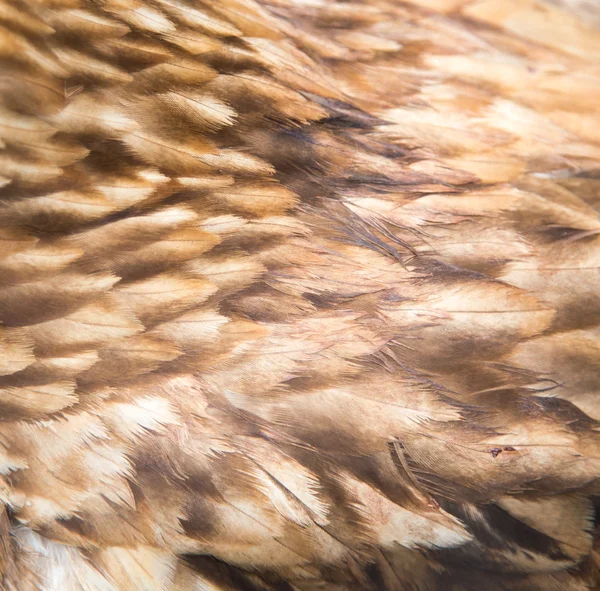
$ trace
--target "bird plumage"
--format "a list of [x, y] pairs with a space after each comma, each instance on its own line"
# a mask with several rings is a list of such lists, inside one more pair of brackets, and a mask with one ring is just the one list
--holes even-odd
[[600, 471], [599, 444], [600, 280], [599, 161], [600, 38], [594, 4], [529, 0], [392, 0], [333, 2], [325, 0], [3, 0], [0, 12], [0, 323], [0, 580], [5, 591], [314, 591], [318, 590], [581, 591], [598, 586], [598, 538], [594, 523]]

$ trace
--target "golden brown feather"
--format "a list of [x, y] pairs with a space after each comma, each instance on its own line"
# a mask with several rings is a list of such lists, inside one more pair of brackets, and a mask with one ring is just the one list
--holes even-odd
[[594, 3], [572, 0], [309, 0], [1, 0], [0, 22], [0, 586], [7, 591], [427, 591], [583, 591], [600, 585], [596, 507], [600, 494], [600, 376], [600, 257], [599, 12]]

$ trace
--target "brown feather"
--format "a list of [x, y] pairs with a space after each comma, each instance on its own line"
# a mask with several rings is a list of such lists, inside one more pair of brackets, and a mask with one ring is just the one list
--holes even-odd
[[0, 588], [7, 591], [427, 591], [585, 591], [600, 585], [597, 516], [600, 468], [599, 289], [600, 252], [598, 7], [584, 0], [353, 0], [346, 2], [283, 0], [50, 0], [14, 1], [0, 5]]

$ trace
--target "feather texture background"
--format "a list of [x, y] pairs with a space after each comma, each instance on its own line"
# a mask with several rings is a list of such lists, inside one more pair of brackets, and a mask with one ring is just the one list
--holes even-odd
[[599, 140], [600, 41], [594, 4], [524, 0], [420, 0], [400, 1], [198, 0], [3, 0], [0, 15], [0, 238], [0, 501], [0, 570], [6, 591], [107, 591], [520, 590], [582, 591], [599, 585], [594, 503], [598, 500], [600, 316]]

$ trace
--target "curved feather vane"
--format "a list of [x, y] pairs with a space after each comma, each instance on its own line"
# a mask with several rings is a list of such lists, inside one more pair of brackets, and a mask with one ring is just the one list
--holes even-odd
[[598, 8], [592, 2], [561, 0], [259, 0], [2, 0], [0, 16], [0, 587], [9, 591], [478, 591], [583, 591], [600, 585], [595, 505], [600, 495], [600, 340], [600, 145]]

